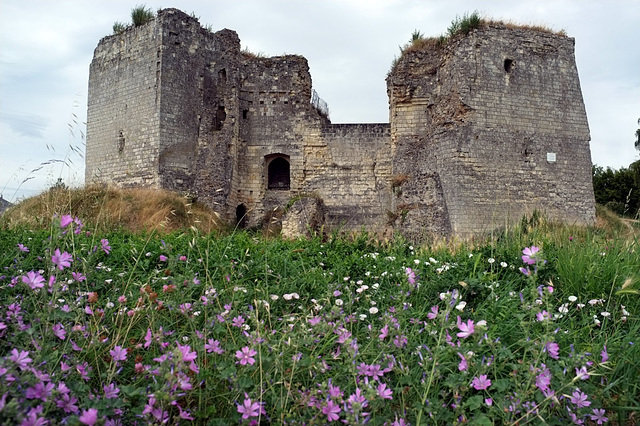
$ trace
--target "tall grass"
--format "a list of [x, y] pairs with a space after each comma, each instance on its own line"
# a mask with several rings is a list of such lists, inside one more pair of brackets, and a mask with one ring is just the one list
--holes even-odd
[[0, 422], [6, 424], [45, 421], [79, 424], [156, 424], [192, 421], [203, 424], [261, 423], [314, 424], [526, 424], [612, 421], [631, 424], [640, 410], [639, 357], [640, 305], [638, 240], [615, 232], [556, 225], [537, 215], [504, 232], [470, 242], [419, 246], [403, 240], [380, 244], [365, 233], [350, 240], [334, 236], [287, 242], [250, 232], [206, 234], [194, 227], [167, 233], [138, 233], [99, 225], [108, 215], [76, 203], [68, 191], [65, 206], [95, 217], [78, 218], [60, 210], [47, 226], [6, 226], [0, 234]]

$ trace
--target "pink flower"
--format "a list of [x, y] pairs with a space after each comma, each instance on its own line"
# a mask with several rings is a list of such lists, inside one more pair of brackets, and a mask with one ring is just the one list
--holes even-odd
[[554, 359], [559, 359], [559, 346], [557, 343], [553, 342], [548, 342], [545, 346], [545, 348], [550, 357]]
[[430, 319], [434, 319], [437, 317], [439, 309], [440, 308], [436, 305], [437, 306], [432, 306], [430, 310], [431, 312], [428, 313], [427, 316]]
[[164, 255], [160, 255], [159, 258], [160, 261], [165, 262], [169, 259]]
[[530, 265], [534, 265], [538, 259], [536, 259], [536, 253], [538, 253], [540, 249], [536, 246], [530, 246], [532, 247], [527, 247], [523, 250], [523, 254], [522, 259], [524, 263]]
[[118, 297], [118, 302], [122, 304], [125, 303], [126, 303], [127, 299], [124, 295], [122, 295]]
[[248, 364], [252, 365], [255, 363], [255, 359], [252, 357], [258, 353], [254, 350], [255, 349], [249, 348], [247, 345], [240, 350], [236, 351], [236, 356], [239, 360], [238, 363], [242, 365], [244, 365]]
[[259, 417], [260, 413], [264, 411], [260, 403], [256, 402], [252, 402], [251, 398], [245, 398], [242, 405], [237, 404], [237, 411], [241, 414], [243, 419], [248, 419], [251, 417]]
[[61, 253], [59, 249], [56, 249], [53, 256], [52, 257], [52, 262], [62, 271], [65, 267], [69, 267], [71, 263], [73, 260], [72, 256], [68, 253], [67, 252]]
[[212, 339], [208, 339], [208, 341], [204, 346], [204, 347], [207, 352], [208, 353], [215, 352], [216, 354], [220, 354], [224, 353], [224, 351], [221, 347], [220, 341]]
[[31, 361], [32, 363], [32, 359], [28, 357], [29, 353], [28, 351], [20, 351], [14, 348], [11, 352], [10, 360], [16, 363], [20, 369], [20, 370], [24, 370]]
[[64, 229], [65, 228], [74, 221], [71, 215], [64, 215], [61, 217], [60, 224], [60, 228]]
[[407, 277], [408, 282], [413, 285], [416, 281], [416, 276], [415, 271], [414, 271], [410, 268], [406, 267], [408, 268], [405, 268], [405, 273]]
[[97, 418], [98, 410], [94, 408], [91, 408], [91, 409], [83, 411], [79, 418], [79, 420], [82, 424], [92, 426], [97, 422]]
[[182, 355], [182, 361], [185, 362], [189, 362], [194, 361], [197, 357], [197, 352], [195, 351], [191, 351], [191, 347], [188, 345], [180, 345], [180, 344], [176, 342], [177, 345]]
[[461, 338], [466, 338], [473, 334], [473, 333], [475, 329], [474, 325], [474, 321], [468, 319], [466, 323], [462, 322], [460, 317], [458, 315], [456, 324], [460, 332], [456, 335]]
[[53, 331], [55, 336], [62, 340], [64, 340], [66, 336], [66, 332], [62, 324], [59, 323], [55, 325], [52, 328]]
[[75, 281], [79, 282], [86, 281], [86, 275], [85, 277], [82, 273], [72, 272], [72, 276]]
[[101, 249], [107, 254], [109, 254], [111, 250], [111, 246], [109, 245], [109, 241], [106, 239], [101, 239]]
[[377, 389], [378, 396], [382, 398], [383, 399], [393, 399], [392, 396], [393, 393], [391, 389], [387, 388], [387, 384], [382, 383], [378, 385], [376, 391]]
[[471, 386], [475, 388], [477, 390], [484, 390], [491, 386], [492, 383], [490, 379], [487, 378], [487, 375], [480, 375], [479, 377], [475, 377], [472, 379]]
[[458, 352], [457, 354], [458, 354], [461, 359], [461, 360], [458, 367], [459, 369], [459, 371], [463, 371], [467, 370], [468, 366], [468, 363], [466, 359], [462, 354]]
[[115, 346], [110, 352], [111, 356], [112, 356], [114, 361], [125, 361], [127, 357], [127, 349], [120, 346]]
[[389, 328], [388, 325], [385, 325], [380, 331], [380, 333], [378, 337], [380, 340], [384, 340], [388, 335]]
[[31, 289], [35, 290], [36, 288], [40, 288], [44, 287], [45, 280], [39, 272], [29, 271], [26, 276], [22, 276], [22, 282], [28, 285]]
[[322, 408], [322, 413], [326, 415], [329, 421], [334, 421], [339, 419], [339, 415], [338, 414], [341, 410], [340, 406], [335, 403], [331, 400], [327, 401], [327, 405]]
[[543, 310], [543, 311], [536, 314], [536, 317], [537, 321], [541, 322], [547, 320], [551, 320], [551, 315], [545, 310]]
[[590, 419], [593, 421], [596, 421], [598, 425], [608, 422], [608, 418], [604, 416], [606, 413], [604, 409], [593, 409], [593, 414], [590, 415]]
[[591, 403], [588, 399], [588, 395], [580, 391], [580, 389], [576, 389], [572, 394], [570, 398], [571, 403], [575, 404], [578, 408], [585, 407], [589, 406]]
[[28, 247], [22, 244], [18, 243], [17, 245], [19, 250], [22, 252], [29, 252], [29, 251]]

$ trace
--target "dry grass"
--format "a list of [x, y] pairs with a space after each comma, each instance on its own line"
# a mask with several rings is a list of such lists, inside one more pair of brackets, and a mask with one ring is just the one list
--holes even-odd
[[530, 30], [564, 36], [568, 35], [564, 29], [557, 31], [547, 26], [539, 24], [527, 24], [517, 23], [513, 21], [509, 20], [504, 20], [482, 19], [482, 26], [486, 26], [495, 25], [504, 26], [511, 29], [523, 29]]
[[191, 202], [177, 193], [158, 189], [132, 188], [123, 189], [103, 186], [91, 186], [80, 189], [52, 189], [37, 196], [26, 199], [8, 210], [0, 219], [0, 228], [9, 228], [21, 226], [36, 227], [48, 227], [54, 215], [70, 214], [79, 217], [94, 231], [121, 229], [127, 229], [133, 231], [154, 231], [167, 232], [194, 227], [205, 233], [222, 229], [222, 223], [215, 212], [204, 206]]

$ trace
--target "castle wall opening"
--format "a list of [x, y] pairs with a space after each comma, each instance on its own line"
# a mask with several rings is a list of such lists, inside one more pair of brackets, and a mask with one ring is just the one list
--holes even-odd
[[277, 155], [267, 159], [268, 175], [268, 182], [267, 189], [284, 190], [290, 190], [290, 165], [288, 156], [281, 155]]

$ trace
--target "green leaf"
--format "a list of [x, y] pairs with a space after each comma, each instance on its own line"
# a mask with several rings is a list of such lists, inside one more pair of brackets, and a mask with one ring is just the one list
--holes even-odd
[[483, 398], [482, 395], [476, 395], [466, 400], [468, 401], [466, 401], [463, 405], [465, 407], [471, 410], [476, 410], [482, 406], [482, 402]]

